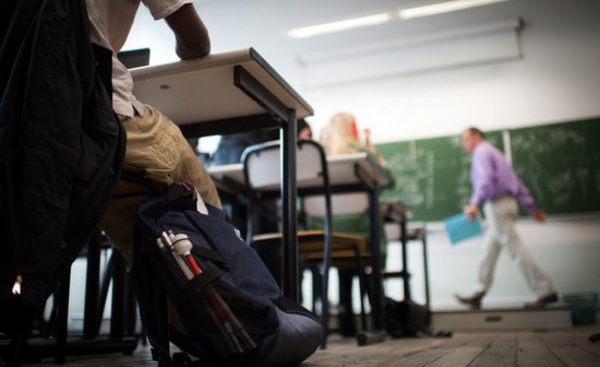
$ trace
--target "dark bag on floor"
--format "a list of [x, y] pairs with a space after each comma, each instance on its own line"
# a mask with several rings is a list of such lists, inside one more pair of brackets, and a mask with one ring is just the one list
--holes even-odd
[[[289, 366], [298, 364], [314, 353], [322, 341], [324, 330], [318, 318], [298, 304], [283, 297], [276, 282], [255, 252], [241, 239], [239, 231], [229, 221], [224, 212], [206, 204], [207, 215], [198, 211], [196, 202], [189, 193], [183, 196], [171, 192], [166, 195], [156, 197], [141, 205], [136, 222], [134, 259], [132, 274], [144, 330], [153, 348], [154, 357], [164, 365], [171, 365], [169, 340], [184, 351], [198, 357], [202, 366]], [[165, 292], [174, 305], [186, 329], [184, 334], [167, 325]]]
[[405, 299], [401, 301], [397, 301], [390, 298], [386, 297], [385, 302], [385, 329], [388, 334], [395, 338], [416, 336], [420, 333], [430, 334], [431, 312], [427, 307]]

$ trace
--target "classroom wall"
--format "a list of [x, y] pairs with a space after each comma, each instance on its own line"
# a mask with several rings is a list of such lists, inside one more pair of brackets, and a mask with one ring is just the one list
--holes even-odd
[[[312, 106], [316, 113], [309, 121], [317, 133], [332, 114], [340, 110], [354, 112], [360, 126], [372, 128], [374, 143], [458, 134], [466, 125], [477, 125], [486, 131], [581, 119], [600, 116], [600, 21], [600, 3], [596, 0], [515, 0], [458, 12], [407, 21], [394, 21], [389, 24], [301, 40], [291, 40], [285, 32], [292, 28], [395, 8], [420, 2], [415, 0], [328, 0], [283, 1], [279, 0], [196, 0], [196, 5], [210, 30], [214, 52], [253, 46]], [[323, 86], [309, 85], [306, 81], [311, 68], [299, 62], [301, 56], [395, 40], [415, 40], [421, 35], [440, 35], [454, 30], [521, 18], [524, 26], [515, 36], [520, 56], [423, 71], [389, 73], [382, 76]], [[600, 258], [600, 217], [551, 218], [543, 227], [524, 219], [517, 227], [534, 256], [555, 282], [560, 292], [600, 291], [597, 269]], [[473, 282], [480, 253], [477, 239], [453, 248], [437, 224], [430, 224], [429, 247], [433, 305], [439, 307], [453, 304], [453, 292], [468, 292]], [[126, 49], [151, 47], [151, 65], [178, 60], [173, 50], [173, 38], [164, 23], [155, 24], [145, 9], [141, 9]], [[497, 268], [497, 283], [489, 296], [489, 302], [519, 302], [534, 299], [515, 265], [504, 253]], [[398, 59], [381, 58], [385, 64], [377, 64], [377, 57], [367, 59], [366, 67], [393, 70], [393, 64], [412, 57], [421, 45], [399, 49]], [[420, 295], [420, 256], [417, 246], [411, 245], [410, 258], [415, 299]], [[446, 43], [436, 41], [431, 47], [452, 57], [454, 49], [445, 50]], [[391, 295], [401, 297], [400, 289], [392, 283], [387, 285]], [[370, 55], [360, 55], [347, 58], [350, 63]], [[206, 149], [214, 148], [214, 141], [207, 141]], [[390, 255], [398, 247], [392, 242]], [[340, 81], [348, 77], [339, 74]]]
[[[597, 16], [600, 12], [600, 2], [593, 0], [513, 0], [451, 13], [404, 21], [398, 20], [381, 25], [305, 39], [291, 39], [285, 33], [292, 28], [397, 8], [410, 4], [427, 3], [423, 0], [332, 0], [283, 1], [279, 0], [204, 0], [195, 2], [210, 31], [214, 52], [252, 46], [314, 107], [315, 115], [310, 121], [317, 131], [335, 111], [344, 110], [354, 112], [360, 125], [372, 127], [375, 142], [383, 142], [458, 133], [465, 125], [476, 124], [485, 129], [498, 129], [571, 120], [600, 115], [600, 71], [600, 50], [597, 46], [600, 28]], [[518, 37], [521, 58], [403, 74], [388, 74], [375, 78], [319, 87], [307, 85], [311, 67], [298, 61], [303, 56], [396, 40], [412, 40], [424, 35], [443, 35], [456, 30], [519, 18], [524, 22]], [[151, 47], [151, 64], [177, 60], [173, 50], [173, 39], [164, 22], [156, 26], [146, 10], [141, 8], [139, 21], [133, 28], [128, 48]], [[350, 63], [370, 54], [376, 57], [358, 66], [386, 70], [391, 62], [399, 64], [417, 54], [420, 48], [430, 45], [447, 58], [453, 57], [453, 50], [441, 50], [449, 40], [401, 48], [397, 58], [390, 61], [382, 51], [372, 51], [342, 58]], [[347, 75], [337, 75], [342, 81]]]
[[[572, 217], [552, 218], [543, 225], [528, 219], [521, 219], [516, 226], [522, 240], [540, 266], [549, 276], [560, 293], [600, 292], [600, 288], [596, 269], [600, 260], [600, 230], [598, 215], [584, 215]], [[454, 294], [471, 294], [477, 275], [479, 259], [482, 253], [481, 244], [482, 237], [477, 237], [452, 246], [440, 223], [429, 223], [428, 228], [428, 256], [430, 284], [430, 293], [433, 309], [437, 310], [457, 308]], [[512, 260], [506, 251], [500, 257], [495, 274], [494, 285], [484, 300], [484, 306], [519, 307], [526, 302], [534, 301], [536, 297], [529, 289], [517, 263]], [[409, 245], [408, 268], [412, 275], [411, 288], [413, 298], [421, 302], [425, 302], [422, 248], [420, 242], [412, 241]], [[401, 259], [399, 242], [393, 241], [390, 246], [387, 262], [392, 269], [398, 269]], [[396, 298], [403, 298], [403, 284], [398, 280], [387, 280], [386, 285], [386, 294]]]

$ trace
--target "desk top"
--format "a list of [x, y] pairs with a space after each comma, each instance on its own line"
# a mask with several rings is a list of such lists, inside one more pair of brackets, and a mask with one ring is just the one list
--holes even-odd
[[[360, 183], [360, 179], [355, 173], [355, 165], [358, 165], [367, 175], [371, 179], [376, 180], [380, 187], [385, 187], [391, 183], [390, 177], [374, 163], [368, 157], [367, 153], [355, 153], [351, 154], [346, 154], [327, 156], [327, 160], [331, 186], [351, 185]], [[241, 185], [245, 185], [245, 180], [242, 163], [215, 166], [210, 166], [207, 170], [210, 175], [215, 179], [221, 181], [227, 179]], [[308, 180], [297, 182], [297, 188], [307, 188], [316, 186], [321, 184], [321, 180]], [[279, 186], [271, 188], [277, 190]]]
[[242, 67], [286, 107], [295, 110], [297, 119], [313, 115], [313, 110], [253, 48], [248, 48], [209, 55], [202, 58], [183, 60], [173, 63], [137, 68], [130, 70], [134, 80], [134, 93], [141, 102], [157, 107], [179, 125], [264, 114], [266, 110], [234, 84], [234, 70], [237, 65]]

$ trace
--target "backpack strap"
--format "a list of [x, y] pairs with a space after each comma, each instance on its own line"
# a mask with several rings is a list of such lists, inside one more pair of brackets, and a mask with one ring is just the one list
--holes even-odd
[[225, 272], [218, 267], [214, 266], [205, 271], [200, 275], [193, 278], [186, 283], [177, 293], [176, 297], [172, 298], [176, 305], [177, 304], [181, 305], [185, 303], [189, 297], [200, 291], [204, 288], [210, 283], [221, 276]]
[[211, 261], [220, 267], [224, 269], [229, 269], [228, 265], [222, 257], [217, 251], [211, 249], [198, 246], [195, 246], [189, 251], [193, 254], [197, 256]]

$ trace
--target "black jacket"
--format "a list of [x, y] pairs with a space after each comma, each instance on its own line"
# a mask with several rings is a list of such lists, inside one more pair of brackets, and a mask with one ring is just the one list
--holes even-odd
[[[0, 302], [9, 295], [17, 274], [23, 275], [22, 302], [42, 307], [60, 279], [85, 244], [87, 237], [97, 225], [112, 195], [124, 155], [125, 133], [113, 112], [110, 97], [111, 51], [97, 49], [96, 56], [90, 42], [86, 5], [84, 0], [1, 0], [0, 5], [0, 209]], [[109, 71], [101, 77], [100, 69]]]

